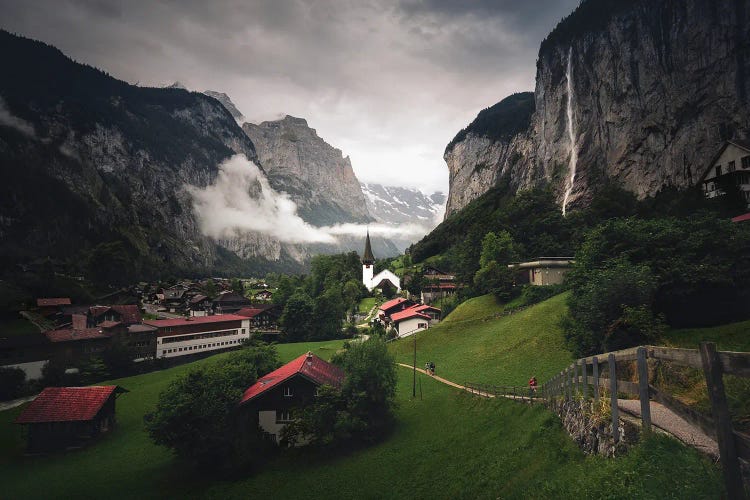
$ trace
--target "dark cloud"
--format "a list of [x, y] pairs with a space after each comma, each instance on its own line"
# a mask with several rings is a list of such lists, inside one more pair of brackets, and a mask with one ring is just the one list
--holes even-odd
[[321, 136], [350, 155], [356, 171], [363, 180], [415, 185], [429, 189], [447, 186], [447, 172], [441, 157], [445, 144], [483, 108], [516, 91], [532, 89], [538, 44], [550, 29], [577, 5], [577, 0], [477, 1], [423, 0], [316, 1], [170, 0], [32, 0], [28, 1], [0, 0], [0, 27], [53, 44], [77, 60], [95, 65], [122, 79], [144, 85], [159, 85], [178, 80], [195, 90], [211, 89], [228, 93], [249, 121], [273, 119], [284, 113], [305, 117]]

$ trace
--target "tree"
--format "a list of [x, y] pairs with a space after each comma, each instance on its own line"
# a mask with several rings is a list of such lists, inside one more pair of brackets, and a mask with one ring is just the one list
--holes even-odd
[[18, 397], [22, 394], [26, 378], [25, 372], [19, 368], [12, 368], [0, 367], [0, 401], [13, 399]]
[[241, 280], [237, 278], [232, 278], [231, 281], [231, 288], [233, 292], [239, 295], [244, 296], [244, 286]]
[[319, 340], [336, 338], [341, 335], [342, 319], [344, 315], [345, 311], [340, 289], [332, 288], [319, 296], [314, 301], [314, 306], [312, 322], [312, 334], [309, 338], [312, 340]]
[[492, 260], [478, 271], [474, 277], [475, 289], [478, 294], [482, 294], [493, 293], [500, 301], [507, 302], [513, 297], [513, 272], [505, 265], [499, 265], [496, 261]]
[[205, 294], [208, 298], [212, 299], [216, 298], [217, 294], [218, 294], [216, 285], [213, 279], [208, 279], [205, 285], [203, 290]]
[[487, 266], [490, 262], [494, 261], [500, 264], [508, 264], [519, 258], [515, 243], [511, 234], [504, 230], [497, 233], [492, 232], [488, 232], [482, 240], [482, 248], [480, 256], [480, 268]]
[[375, 441], [384, 434], [392, 423], [397, 379], [394, 361], [381, 338], [373, 337], [363, 343], [348, 344], [344, 353], [334, 357], [334, 362], [343, 368], [346, 375], [340, 390], [329, 386], [322, 386], [314, 403], [297, 411], [295, 421], [285, 427], [282, 433], [282, 442], [299, 443], [304, 438], [309, 439], [308, 444], [315, 446], [332, 446], [354, 439], [366, 442]]
[[240, 424], [237, 406], [244, 390], [255, 382], [259, 376], [275, 369], [279, 364], [275, 350], [271, 347], [251, 346], [242, 349], [222, 361], [194, 368], [175, 380], [160, 394], [155, 411], [146, 418], [146, 428], [152, 440], [157, 444], [171, 448], [177, 455], [205, 468], [232, 468], [243, 467], [258, 457], [262, 441], [258, 430]]
[[297, 290], [287, 301], [280, 318], [280, 322], [284, 328], [285, 336], [288, 341], [301, 341], [307, 339], [313, 328], [313, 313], [315, 308], [315, 304], [310, 296], [301, 290]]

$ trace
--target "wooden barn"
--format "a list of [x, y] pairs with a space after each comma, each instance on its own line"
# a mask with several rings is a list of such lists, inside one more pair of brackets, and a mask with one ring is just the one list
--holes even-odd
[[93, 438], [112, 429], [115, 424], [115, 400], [118, 394], [127, 391], [117, 386], [72, 387], [49, 387], [44, 389], [34, 401], [21, 412], [14, 423], [26, 426], [27, 452], [35, 453], [80, 447]]

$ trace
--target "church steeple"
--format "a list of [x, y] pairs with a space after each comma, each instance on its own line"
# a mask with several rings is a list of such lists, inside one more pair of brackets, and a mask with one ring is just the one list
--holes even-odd
[[369, 234], [369, 228], [367, 232], [364, 254], [362, 258], [362, 263], [367, 265], [371, 265], [375, 263], [375, 259], [372, 252], [370, 239]]

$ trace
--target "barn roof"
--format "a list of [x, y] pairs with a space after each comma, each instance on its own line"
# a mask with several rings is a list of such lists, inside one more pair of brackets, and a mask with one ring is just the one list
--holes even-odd
[[327, 384], [336, 387], [340, 387], [345, 375], [341, 368], [322, 359], [312, 353], [308, 352], [277, 369], [262, 377], [244, 392], [240, 404], [244, 404], [296, 375], [301, 375], [319, 385]]
[[110, 338], [110, 335], [102, 333], [99, 327], [94, 328], [74, 329], [68, 329], [52, 330], [44, 332], [45, 336], [53, 343], [96, 339], [103, 339]]
[[115, 385], [110, 386], [74, 387], [49, 387], [44, 389], [30, 405], [26, 407], [16, 419], [14, 423], [21, 424], [76, 421], [87, 421], [93, 419], [109, 398], [115, 392], [127, 392]]

